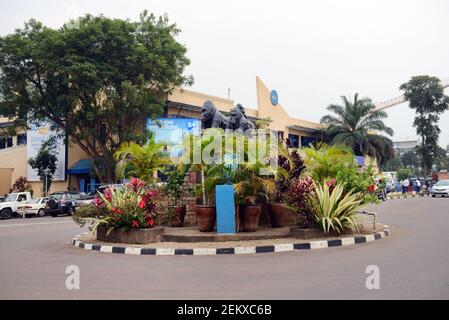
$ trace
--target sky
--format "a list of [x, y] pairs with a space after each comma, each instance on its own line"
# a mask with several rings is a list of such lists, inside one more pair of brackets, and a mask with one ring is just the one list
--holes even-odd
[[[356, 93], [369, 97], [375, 102], [380, 102], [400, 95], [399, 86], [415, 75], [431, 75], [444, 79], [449, 78], [449, 18], [449, 0], [311, 0], [307, 1], [269, 0], [189, 0], [135, 0], [131, 1], [107, 0], [58, 1], [54, 0], [0, 0], [0, 35], [11, 33], [29, 19], [34, 18], [51, 27], [58, 28], [70, 18], [75, 18], [86, 13], [104, 15], [110, 17], [136, 20], [141, 12], [145, 9], [158, 15], [165, 14], [183, 31], [177, 39], [186, 46], [191, 63], [185, 73], [194, 75], [195, 83], [190, 89], [226, 98], [230, 87], [232, 100], [250, 108], [256, 108], [256, 86], [255, 79], [258, 75], [270, 89], [276, 89], [279, 95], [279, 102], [291, 116], [312, 121], [319, 121], [322, 116], [327, 113], [326, 108], [330, 103], [339, 103], [341, 95], [352, 96]], [[416, 139], [416, 133], [412, 125], [414, 113], [405, 103], [387, 110], [389, 118], [384, 122], [395, 130], [393, 140]], [[440, 125], [441, 131], [440, 146], [449, 145], [449, 110], [441, 117]], [[445, 92], [449, 95], [449, 87]]]

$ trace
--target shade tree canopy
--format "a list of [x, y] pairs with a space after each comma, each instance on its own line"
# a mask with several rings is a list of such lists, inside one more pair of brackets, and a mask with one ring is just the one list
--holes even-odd
[[190, 85], [193, 81], [192, 77], [183, 74], [190, 61], [186, 56], [187, 48], [177, 41], [176, 37], [180, 31], [175, 24], [170, 23], [167, 16], [156, 17], [144, 10], [138, 21], [133, 21], [88, 15], [81, 17], [74, 23], [68, 23], [58, 29], [52, 29], [35, 20], [28, 21], [23, 28], [0, 38], [0, 114], [14, 119], [16, 126], [26, 127], [33, 123], [40, 123], [50, 120], [70, 142], [78, 145], [93, 161], [95, 171], [101, 182], [112, 182], [116, 181], [114, 153], [123, 142], [144, 140], [146, 117], [157, 117], [163, 113], [165, 100], [169, 92], [177, 86]]

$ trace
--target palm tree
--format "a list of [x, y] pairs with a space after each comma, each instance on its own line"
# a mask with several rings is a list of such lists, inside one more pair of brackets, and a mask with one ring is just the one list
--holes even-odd
[[385, 133], [391, 137], [393, 134], [393, 130], [384, 124], [383, 119], [387, 118], [387, 114], [383, 111], [377, 110], [370, 98], [363, 98], [359, 99], [357, 92], [352, 100], [342, 95], [343, 105], [331, 104], [326, 109], [334, 114], [325, 115], [321, 119], [321, 123], [326, 124], [327, 128], [325, 132], [333, 142], [331, 143], [344, 144], [353, 149], [356, 155], [361, 156], [367, 155], [376, 158], [379, 164], [384, 164], [390, 159], [394, 158], [394, 151], [391, 139], [386, 136], [378, 133]]
[[151, 181], [153, 178], [153, 173], [157, 170], [162, 169], [165, 165], [169, 163], [169, 158], [166, 152], [164, 152], [164, 144], [156, 143], [153, 135], [148, 142], [142, 146], [134, 142], [129, 142], [123, 143], [115, 153], [114, 156], [117, 162], [116, 173], [119, 178], [126, 178], [135, 177], [147, 181]]

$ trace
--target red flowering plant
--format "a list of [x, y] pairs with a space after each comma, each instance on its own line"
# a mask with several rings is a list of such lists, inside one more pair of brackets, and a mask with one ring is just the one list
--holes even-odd
[[[154, 226], [156, 214], [156, 191], [150, 188], [141, 180], [137, 178], [132, 178], [130, 182], [123, 188], [107, 188], [104, 193], [99, 193], [99, 197], [93, 206], [86, 207], [79, 213], [75, 213], [74, 220], [82, 225], [87, 222], [91, 223], [90, 229], [94, 232], [98, 227], [105, 228], [110, 232], [115, 229], [126, 231], [137, 228], [150, 228]], [[89, 211], [88, 213], [83, 211]]]
[[289, 188], [284, 195], [287, 205], [297, 212], [299, 216], [299, 224], [304, 227], [312, 227], [313, 223], [313, 217], [310, 213], [308, 209], [308, 203], [309, 199], [314, 193], [316, 187], [314, 181], [311, 176], [307, 176], [303, 178], [296, 178], [291, 181]]

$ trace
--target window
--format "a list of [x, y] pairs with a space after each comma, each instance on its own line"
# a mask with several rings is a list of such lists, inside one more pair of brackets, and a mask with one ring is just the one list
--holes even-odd
[[282, 131], [278, 131], [278, 139], [279, 141], [283, 141], [284, 139], [284, 132]]
[[12, 137], [0, 137], [0, 149], [3, 149], [12, 147], [13, 145]]
[[299, 137], [298, 135], [290, 134], [289, 133], [288, 137], [290, 144], [289, 142], [289, 147], [295, 148], [299, 148]]
[[26, 145], [27, 143], [27, 134], [25, 133], [21, 133], [23, 134], [18, 134], [17, 137], [17, 145]]
[[311, 144], [312, 144], [316, 143], [317, 139], [316, 138], [308, 137], [302, 137], [301, 142], [301, 146], [303, 147], [307, 147]]

